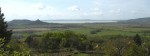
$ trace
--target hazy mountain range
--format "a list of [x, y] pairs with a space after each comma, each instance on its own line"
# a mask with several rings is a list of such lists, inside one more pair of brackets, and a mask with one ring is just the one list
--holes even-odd
[[10, 25], [45, 25], [49, 24], [49, 23], [41, 21], [38, 19], [35, 21], [33, 21], [25, 19], [23, 20], [13, 20], [7, 23]]
[[150, 17], [145, 17], [147, 18], [140, 18], [127, 20], [120, 21], [117, 23], [121, 23], [132, 24], [150, 24]]
[[[39, 19], [35, 21], [30, 21], [32, 20], [23, 19], [25, 20], [13, 20], [8, 22], [9, 25], [45, 25], [50, 24], [48, 22], [44, 22], [39, 20]], [[135, 19], [125, 20], [117, 21], [116, 19], [117, 23], [131, 24], [150, 24], [150, 17], [145, 17], [147, 18], [139, 18]], [[87, 20], [91, 21], [88, 19], [86, 20], [86, 19], [82, 20], [74, 20], [77, 21], [85, 21], [83, 20], [87, 21]], [[66, 20], [61, 20], [64, 21]], [[95, 20], [90, 20], [93, 21]], [[51, 21], [53, 21], [52, 19]], [[59, 21], [61, 21], [60, 19]], [[67, 19], [66, 21], [68, 21]], [[47, 19], [47, 21], [48, 21], [48, 20]], [[54, 21], [55, 21], [55, 20], [54, 19]]]

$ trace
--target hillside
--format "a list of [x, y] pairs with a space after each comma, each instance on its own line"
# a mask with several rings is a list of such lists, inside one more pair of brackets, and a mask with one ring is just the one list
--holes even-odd
[[33, 21], [27, 20], [13, 20], [9, 22], [8, 21], [8, 25], [25, 25], [31, 23]]
[[8, 25], [12, 26], [17, 25], [46, 25], [50, 23], [44, 22], [43, 22], [38, 19], [39, 20], [34, 21], [26, 20], [13, 20], [9, 22], [8, 21]]
[[38, 19], [35, 21], [30, 22], [32, 23], [28, 23], [31, 25], [48, 25], [49, 23], [41, 21]]
[[150, 24], [150, 17], [145, 17], [147, 18], [143, 18], [133, 19], [123, 21], [119, 21], [118, 23], [122, 23], [129, 24]]

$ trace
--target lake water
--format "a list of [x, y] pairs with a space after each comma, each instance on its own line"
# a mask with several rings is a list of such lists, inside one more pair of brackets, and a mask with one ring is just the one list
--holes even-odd
[[107, 23], [118, 22], [114, 20], [47, 20], [43, 22], [54, 23]]

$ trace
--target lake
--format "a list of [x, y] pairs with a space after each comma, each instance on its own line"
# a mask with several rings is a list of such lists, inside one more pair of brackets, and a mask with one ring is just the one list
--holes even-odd
[[110, 23], [117, 22], [117, 20], [44, 20], [44, 22], [53, 23]]

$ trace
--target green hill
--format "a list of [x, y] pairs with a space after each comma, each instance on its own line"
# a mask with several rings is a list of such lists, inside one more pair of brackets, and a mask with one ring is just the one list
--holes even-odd
[[27, 20], [13, 20], [9, 22], [8, 21], [8, 25], [25, 25], [31, 23], [33, 21]]
[[26, 20], [13, 20], [9, 22], [8, 21], [8, 25], [12, 26], [19, 25], [46, 25], [50, 23], [44, 22], [43, 22], [38, 19], [39, 20], [34, 21]]
[[48, 25], [49, 23], [41, 21], [38, 19], [35, 21], [30, 22], [32, 23], [28, 23], [31, 25]]
[[150, 24], [150, 17], [145, 17], [147, 18], [140, 18], [127, 20], [117, 22], [119, 23], [132, 24]]

